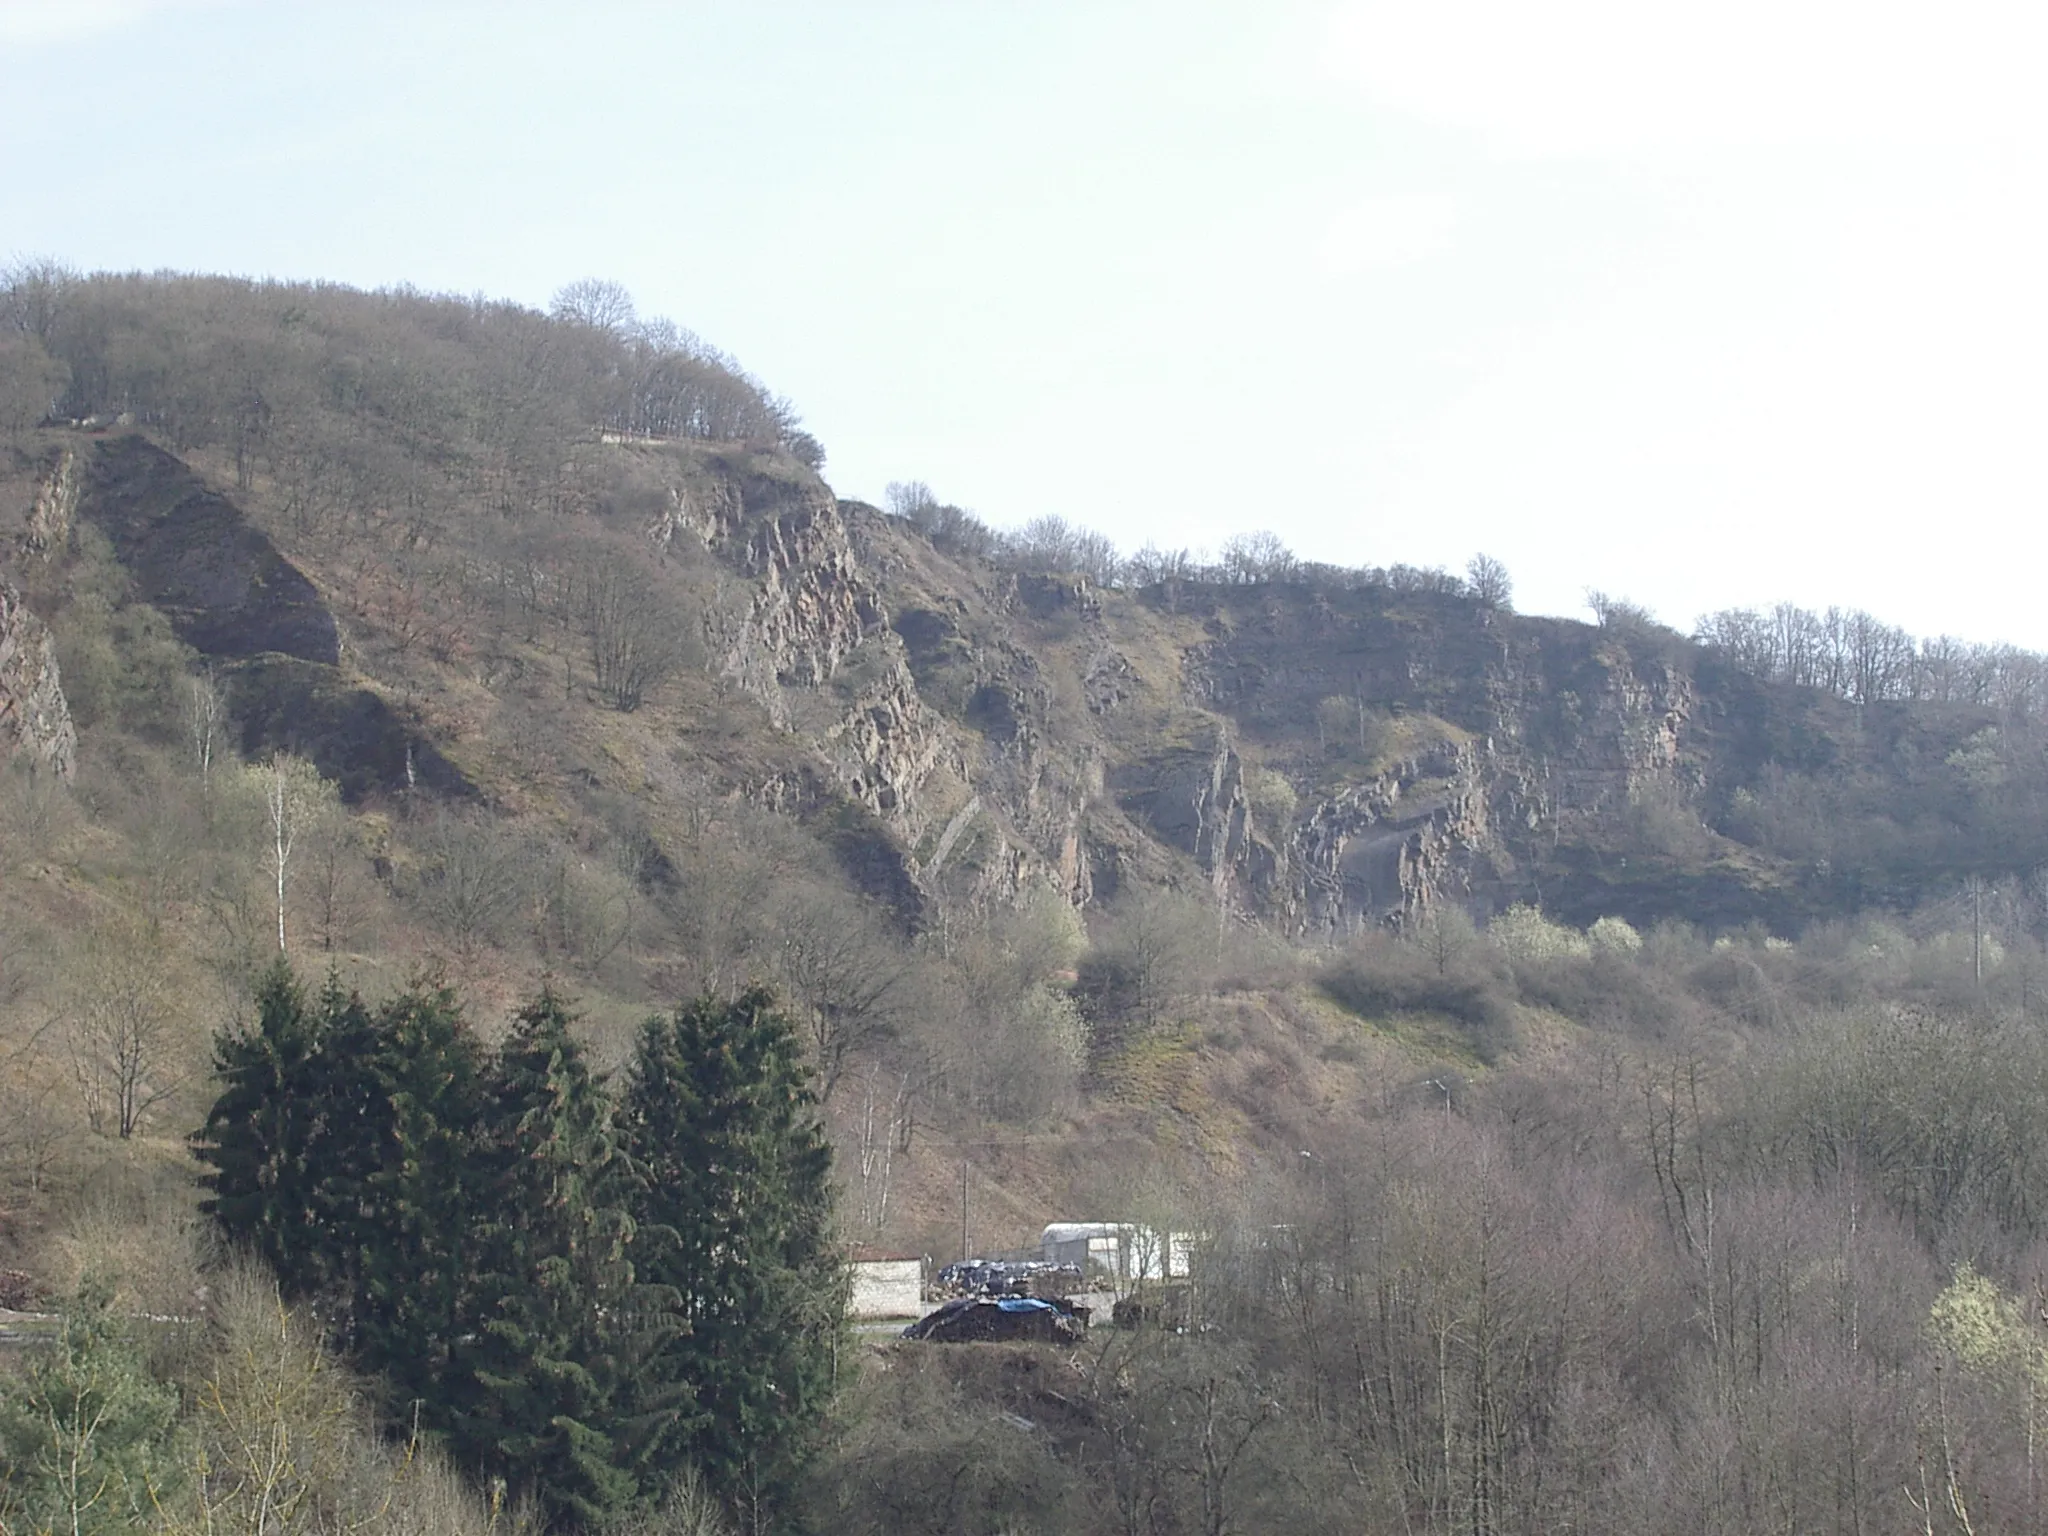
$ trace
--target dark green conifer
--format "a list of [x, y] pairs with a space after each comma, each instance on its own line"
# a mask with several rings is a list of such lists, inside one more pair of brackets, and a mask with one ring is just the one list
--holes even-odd
[[213, 1168], [203, 1181], [213, 1193], [202, 1205], [229, 1239], [246, 1244], [270, 1265], [287, 1300], [322, 1292], [331, 1304], [345, 1303], [355, 1290], [367, 1237], [363, 1227], [376, 1199], [370, 1185], [391, 1140], [389, 1105], [378, 1076], [379, 1035], [367, 1008], [331, 973], [317, 1001], [312, 1003], [281, 958], [260, 981], [253, 1025], [220, 1033], [215, 1041], [215, 1071], [222, 1088], [195, 1143], [198, 1157]]
[[694, 1466], [733, 1504], [758, 1511], [789, 1491], [813, 1449], [832, 1385], [843, 1330], [845, 1277], [831, 1232], [831, 1159], [796, 1032], [766, 991], [754, 988], [729, 1004], [706, 997], [644, 1024], [622, 1104], [621, 1128], [638, 1173], [641, 1277], [675, 1289], [683, 1332], [664, 1346], [657, 1363], [665, 1377], [690, 1389], [696, 1412], [670, 1426], [663, 1457], [670, 1466]]
[[197, 1156], [213, 1170], [202, 1181], [212, 1194], [201, 1205], [230, 1239], [246, 1243], [271, 1266], [288, 1297], [316, 1289], [324, 1277], [316, 1144], [319, 1137], [319, 1019], [286, 962], [280, 957], [264, 974], [257, 989], [255, 1022], [247, 1028], [222, 1031], [215, 1039], [214, 1070], [222, 1089], [196, 1142]]
[[521, 1012], [498, 1054], [489, 1088], [486, 1130], [478, 1145], [478, 1190], [486, 1215], [479, 1234], [478, 1332], [464, 1352], [478, 1389], [452, 1430], [462, 1458], [534, 1497], [557, 1524], [589, 1525], [631, 1502], [638, 1490], [635, 1426], [626, 1400], [633, 1350], [653, 1348], [644, 1299], [636, 1295], [628, 1252], [633, 1230], [607, 1096], [571, 1031], [574, 1016], [551, 986]]
[[463, 1019], [458, 999], [446, 985], [418, 982], [375, 1013], [376, 1054], [373, 1070], [384, 1123], [370, 1127], [384, 1139], [374, 1171], [368, 1176], [358, 1232], [353, 1350], [361, 1365], [384, 1376], [393, 1407], [403, 1414], [419, 1403], [424, 1421], [438, 1429], [467, 1411], [468, 1382], [455, 1365], [456, 1344], [475, 1327], [476, 1232], [480, 1214], [475, 1148], [484, 1104], [484, 1053]]

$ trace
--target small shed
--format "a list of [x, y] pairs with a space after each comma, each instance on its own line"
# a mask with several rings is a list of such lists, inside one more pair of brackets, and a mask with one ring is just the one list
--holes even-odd
[[855, 1320], [871, 1320], [920, 1317], [926, 1310], [923, 1299], [924, 1258], [920, 1255], [884, 1252], [867, 1248], [855, 1248], [850, 1255], [851, 1284], [849, 1313]]

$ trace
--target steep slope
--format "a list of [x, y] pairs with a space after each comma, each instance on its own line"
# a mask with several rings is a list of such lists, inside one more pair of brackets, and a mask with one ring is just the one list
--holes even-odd
[[[858, 883], [917, 927], [933, 901], [970, 903], [1045, 880], [1084, 906], [1132, 884], [1174, 884], [1290, 936], [1339, 935], [1453, 903], [1480, 913], [1531, 901], [1580, 923], [1610, 912], [1640, 924], [1673, 915], [1721, 928], [1757, 921], [1782, 929], [1974, 869], [2042, 862], [2038, 817], [1990, 849], [1965, 838], [1944, 852], [1921, 827], [1848, 860], [1817, 858], [1759, 811], [1801, 773], [1908, 798], [1940, 792], [1956, 753], [2002, 724], [1989, 710], [1897, 704], [1858, 712], [1813, 691], [1763, 685], [1671, 633], [1524, 618], [1452, 593], [1294, 582], [1125, 589], [947, 557], [905, 524], [833, 495], [814, 473], [773, 448], [636, 441], [592, 444], [581, 465], [593, 514], [551, 523], [526, 579], [555, 584], [556, 662], [546, 662], [485, 606], [515, 574], [487, 528], [456, 525], [290, 555], [291, 531], [252, 491], [249, 512], [157, 443], [120, 434], [65, 442], [50, 453], [29, 523], [46, 530], [73, 516], [103, 531], [137, 587], [197, 649], [227, 668], [246, 750], [303, 750], [353, 795], [418, 788], [515, 804], [490, 727], [466, 743], [459, 722], [506, 711], [549, 665], [565, 665], [574, 698], [578, 571], [606, 547], [656, 562], [697, 662], [644, 717], [657, 729], [689, 730], [715, 707], [733, 728], [686, 751], [693, 770], [823, 835]], [[2038, 744], [2009, 722], [1997, 742], [2006, 799], [2040, 777]], [[428, 589], [434, 610], [422, 619], [389, 594]], [[1899, 780], [1901, 742], [1921, 771], [1910, 788]], [[660, 804], [659, 780], [623, 788]]]

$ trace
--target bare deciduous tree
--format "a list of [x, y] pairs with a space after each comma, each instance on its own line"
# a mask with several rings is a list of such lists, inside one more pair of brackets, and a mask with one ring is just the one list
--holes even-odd
[[887, 1039], [897, 1028], [896, 1004], [908, 970], [901, 952], [854, 897], [830, 890], [806, 888], [789, 893], [776, 907], [771, 920], [777, 966], [807, 1028], [818, 1066], [821, 1099], [829, 1097], [844, 1071], [851, 1053]]
[[613, 555], [590, 560], [581, 574], [582, 605], [589, 634], [595, 687], [606, 702], [624, 714], [638, 709], [649, 692], [684, 664], [691, 651], [686, 620], [648, 572], [622, 555]]
[[268, 763], [252, 770], [260, 778], [266, 828], [265, 863], [274, 890], [277, 951], [287, 952], [288, 886], [301, 846], [314, 822], [336, 812], [335, 791], [312, 764], [289, 753], [277, 752]]
[[588, 276], [565, 285], [553, 295], [549, 311], [555, 319], [586, 326], [616, 336], [623, 336], [633, 328], [637, 307], [628, 289], [615, 281]]
[[1234, 583], [1245, 584], [1286, 579], [1298, 569], [1299, 562], [1281, 539], [1269, 530], [1232, 536], [1225, 541], [1221, 553], [1221, 564], [1226, 579]]
[[91, 974], [73, 1011], [69, 1033], [74, 1072], [89, 1126], [97, 1133], [111, 1132], [126, 1140], [133, 1136], [146, 1112], [174, 1091], [183, 1079], [173, 1046], [177, 1020], [170, 991], [158, 956], [132, 936], [107, 936], [93, 946]]
[[466, 959], [497, 938], [504, 926], [516, 916], [526, 892], [530, 854], [524, 844], [487, 819], [443, 813], [429, 825], [421, 852], [423, 864], [418, 892], [419, 903], [451, 939], [459, 956]]
[[1506, 566], [1498, 560], [1483, 553], [1472, 558], [1467, 567], [1467, 581], [1472, 596], [1487, 607], [1506, 610], [1511, 606], [1512, 582]]
[[203, 792], [210, 797], [213, 765], [220, 746], [225, 723], [225, 700], [212, 667], [187, 678], [186, 722], [194, 763], [200, 776]]

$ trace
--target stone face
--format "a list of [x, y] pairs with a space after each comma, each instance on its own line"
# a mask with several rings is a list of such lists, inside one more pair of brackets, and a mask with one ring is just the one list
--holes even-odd
[[[1042, 882], [1082, 906], [1136, 883], [1202, 891], [1221, 910], [1301, 936], [1410, 922], [1443, 902], [1483, 911], [1534, 898], [1561, 916], [1681, 917], [1735, 923], [1791, 912], [1787, 873], [1709, 830], [1702, 818], [1772, 761], [1778, 710], [1809, 719], [1799, 699], [1766, 700], [1669, 631], [1622, 632], [1489, 610], [1447, 589], [1331, 580], [1117, 589], [947, 552], [902, 523], [833, 493], [787, 455], [759, 444], [614, 444], [602, 451], [630, 454], [641, 531], [657, 553], [698, 545], [709, 557], [703, 638], [710, 671], [761, 705], [776, 738], [746, 741], [729, 781], [734, 792], [818, 828], [859, 884], [914, 920], [932, 899], [970, 908]], [[22, 558], [52, 559], [80, 516], [105, 531], [142, 595], [203, 653], [238, 659], [236, 701], [253, 749], [307, 730], [315, 698], [337, 779], [355, 773], [368, 793], [435, 777], [429, 745], [327, 680], [338, 651], [335, 624], [308, 578], [190, 468], [141, 437], [85, 441], [49, 457], [37, 478]], [[0, 744], [68, 772], [73, 740], [46, 633], [8, 592]]]
[[22, 604], [16, 588], [0, 579], [0, 758], [23, 754], [33, 763], [69, 779], [72, 771], [77, 737], [63, 692], [53, 642], [47, 627]]
[[48, 562], [64, 550], [68, 544], [79, 501], [82, 479], [78, 454], [69, 446], [59, 451], [36, 483], [21, 547], [24, 559]]
[[657, 548], [693, 536], [744, 573], [753, 586], [742, 616], [730, 633], [709, 637], [721, 673], [760, 700], [778, 723], [807, 737], [840, 791], [882, 820], [913, 838], [925, 823], [921, 792], [934, 771], [956, 759], [950, 734], [921, 698], [879, 591], [858, 562], [834, 496], [815, 476], [774, 472], [787, 466], [739, 452], [711, 455], [691, 482], [673, 487], [668, 508], [647, 530]]
[[1438, 903], [1470, 897], [1478, 869], [1498, 844], [1491, 821], [1488, 785], [1491, 753], [1461, 744], [1447, 743], [1394, 765], [1372, 779], [1313, 807], [1294, 833], [1299, 874], [1291, 927], [1339, 935], [1377, 922], [1413, 920]]

